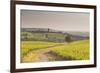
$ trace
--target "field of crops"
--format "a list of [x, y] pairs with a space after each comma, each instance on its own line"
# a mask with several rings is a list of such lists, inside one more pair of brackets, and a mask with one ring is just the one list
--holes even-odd
[[56, 43], [52, 42], [40, 41], [21, 41], [21, 61], [22, 63], [31, 62], [35, 62], [50, 61], [58, 61], [59, 59], [62, 60], [66, 60], [64, 61], [71, 60], [88, 60], [89, 58], [89, 40], [80, 40], [82, 41], [77, 41], [69, 43]]
[[56, 47], [52, 49], [52, 53], [53, 53], [59, 56], [69, 60], [88, 60], [89, 58], [89, 40], [84, 40], [82, 41], [78, 41], [70, 43], [60, 47]]
[[23, 56], [23, 55], [28, 53], [30, 51], [43, 48], [49, 47], [61, 44], [59, 43], [49, 42], [37, 41], [21, 41], [21, 56]]

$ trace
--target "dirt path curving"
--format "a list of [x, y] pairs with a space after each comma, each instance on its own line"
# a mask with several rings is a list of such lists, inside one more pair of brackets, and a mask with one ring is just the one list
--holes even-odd
[[52, 49], [56, 47], [65, 45], [66, 44], [63, 44], [55, 46], [47, 48], [42, 49], [44, 48], [37, 50], [34, 51], [34, 50], [29, 53], [25, 56], [23, 57], [22, 62], [26, 62], [24, 63], [29, 62], [41, 62], [54, 61], [59, 61], [64, 60], [64, 59], [52, 53], [51, 52]]

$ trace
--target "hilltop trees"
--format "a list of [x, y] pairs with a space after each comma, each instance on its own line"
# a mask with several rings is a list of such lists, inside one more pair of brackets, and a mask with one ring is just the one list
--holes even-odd
[[65, 41], [69, 43], [72, 41], [71, 37], [72, 36], [68, 35], [65, 37]]

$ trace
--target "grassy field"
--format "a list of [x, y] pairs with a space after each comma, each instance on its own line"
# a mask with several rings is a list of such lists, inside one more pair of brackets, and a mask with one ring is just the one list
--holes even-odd
[[82, 41], [77, 41], [70, 43], [56, 43], [52, 42], [38, 41], [21, 41], [21, 61], [22, 63], [31, 62], [35, 62], [50, 61], [58, 61], [59, 59], [62, 60], [88, 60], [89, 58], [89, 40], [80, 40]]
[[89, 59], [89, 40], [84, 40], [82, 41], [78, 41], [70, 43], [66, 45], [60, 47], [56, 47], [52, 49], [52, 53], [56, 54], [57, 55], [66, 59], [71, 60], [71, 59], [74, 60], [85, 60]]
[[[39, 41], [21, 41], [21, 61], [22, 63], [26, 62], [24, 63], [29, 62], [34, 62], [41, 61], [40, 57], [38, 57], [42, 55], [40, 54], [47, 52], [49, 50], [48, 48], [46, 52], [46, 49], [44, 48], [47, 48], [59, 45], [62, 43], [47, 42]], [[50, 58], [49, 56], [48, 58]], [[44, 50], [41, 50], [42, 49]]]
[[61, 43], [48, 42], [38, 41], [21, 41], [21, 56], [23, 56], [23, 55], [28, 53], [30, 51], [42, 48], [44, 48], [57, 45]]

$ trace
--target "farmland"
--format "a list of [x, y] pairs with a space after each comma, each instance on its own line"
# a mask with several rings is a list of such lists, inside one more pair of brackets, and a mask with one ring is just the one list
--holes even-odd
[[57, 33], [49, 32], [50, 33], [46, 32], [47, 33], [41, 32], [32, 32], [34, 33], [30, 32], [22, 32], [21, 34], [22, 38], [21, 39], [25, 41], [31, 41], [29, 40], [38, 41], [45, 41], [58, 42], [64, 42], [65, 40], [65, 36], [67, 35], [63, 34], [59, 33], [61, 34]]
[[36, 41], [45, 41], [49, 42], [47, 41], [54, 42], [58, 42], [63, 43], [61, 42], [66, 42], [65, 38], [68, 36], [70, 36], [72, 41], [79, 40], [83, 40], [89, 38], [89, 33], [85, 32], [84, 33], [82, 32], [67, 32], [69, 33], [65, 32], [51, 29], [47, 28], [49, 29], [43, 28], [44, 29], [36, 28], [23, 28], [21, 31], [21, 40], [24, 41], [33, 41], [31, 40]]
[[[51, 51], [51, 48], [54, 47], [63, 45], [63, 43], [58, 43], [48, 42], [34, 41], [36, 42], [30, 41], [22, 41], [21, 44], [21, 62], [31, 62], [42, 61], [41, 58], [44, 58], [42, 57], [40, 58], [41, 55], [45, 56], [46, 54], [44, 53], [49, 53], [47, 52]], [[46, 59], [48, 60], [43, 59], [43, 61], [45, 61], [50, 60], [51, 57], [52, 59], [52, 56], [50, 57], [47, 56]]]
[[66, 59], [71, 60], [69, 59], [76, 60], [88, 60], [89, 58], [89, 40], [85, 40], [83, 41], [72, 42], [72, 43], [59, 47], [56, 47], [52, 49], [52, 53], [53, 53]]
[[47, 42], [35, 41], [22, 41], [21, 44], [21, 53], [22, 57], [23, 55], [28, 53], [29, 51], [33, 50], [37, 50], [37, 49], [49, 47], [54, 46], [59, 44], [60, 43]]
[[[89, 40], [81, 40], [83, 41], [78, 41], [70, 43], [61, 43], [45, 42], [38, 41], [36, 42], [29, 41], [27, 42], [28, 41], [23, 41], [22, 44], [21, 54], [22, 54], [21, 58], [22, 62], [21, 60], [22, 63], [27, 62], [35, 62], [50, 61], [58, 61], [67, 60], [65, 61], [70, 60], [88, 60], [89, 58]], [[28, 54], [25, 54], [26, 53]]]
[[88, 33], [82, 32], [75, 32], [77, 33], [73, 32], [68, 33], [66, 32], [60, 31], [49, 29], [31, 28], [25, 28], [21, 30], [21, 47], [20, 52], [21, 58], [20, 56], [21, 60], [21, 63], [39, 62], [56, 61], [60, 61], [77, 60], [88, 60], [89, 58], [89, 47], [90, 49], [89, 42], [89, 37]]

